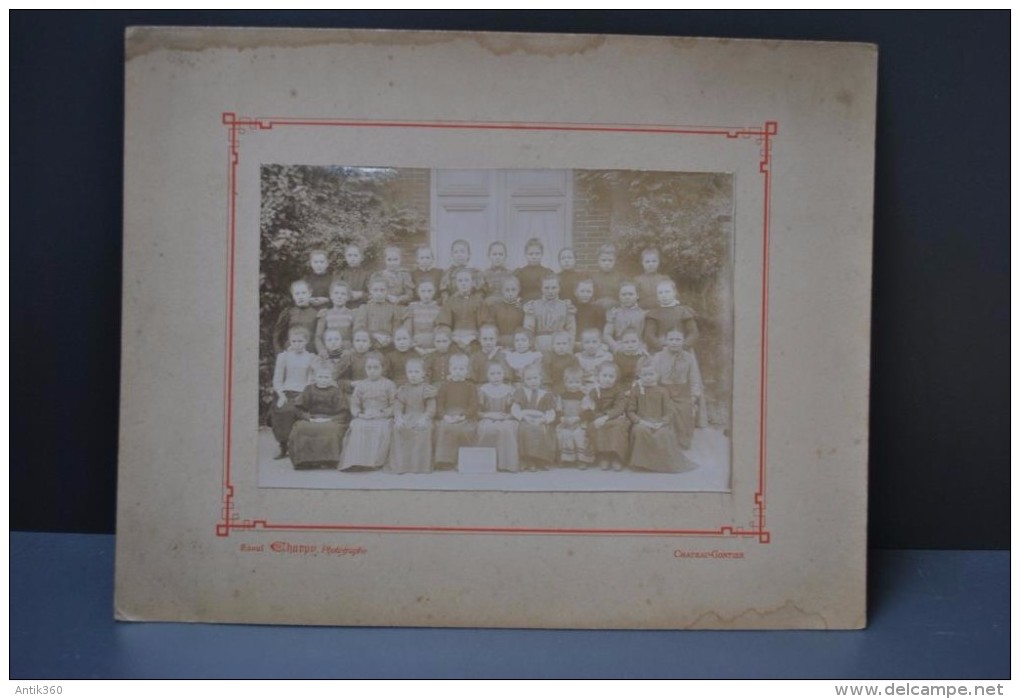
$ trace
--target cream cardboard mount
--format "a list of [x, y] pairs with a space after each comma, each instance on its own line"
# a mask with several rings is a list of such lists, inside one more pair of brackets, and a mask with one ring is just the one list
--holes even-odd
[[[136, 28], [127, 33], [122, 388], [115, 615], [121, 620], [354, 625], [621, 628], [859, 628], [865, 626], [866, 492], [873, 161], [877, 52], [868, 45], [605, 36], [315, 30]], [[419, 173], [426, 224], [420, 241], [442, 258], [450, 231], [439, 213], [474, 211], [483, 236], [548, 235], [576, 248], [580, 266], [595, 264], [598, 243], [623, 241], [612, 212], [601, 242], [579, 185], [586, 173], [716, 173], [728, 193], [727, 248], [719, 283], [726, 352], [713, 359], [698, 345], [705, 372], [728, 377], [722, 415], [694, 430], [721, 435], [727, 468], [721, 486], [688, 487], [671, 475], [628, 470], [614, 482], [615, 472], [555, 470], [545, 474], [409, 474], [316, 472], [306, 481], [268, 487], [258, 454], [266, 431], [259, 303], [265, 300], [265, 174], [269, 166], [327, 171]], [[511, 189], [514, 173], [561, 173], [554, 203], [548, 190]], [[498, 185], [484, 193], [458, 172]], [[543, 262], [558, 271], [553, 250]]]

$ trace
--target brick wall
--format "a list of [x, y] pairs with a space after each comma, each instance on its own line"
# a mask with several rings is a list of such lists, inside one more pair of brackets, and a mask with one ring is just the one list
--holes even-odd
[[587, 183], [575, 171], [574, 180], [573, 219], [572, 239], [578, 268], [591, 270], [597, 266], [598, 247], [611, 241], [611, 200], [595, 187]]
[[396, 177], [387, 184], [389, 199], [394, 205], [404, 209], [421, 222], [411, 235], [403, 236], [397, 242], [403, 253], [403, 263], [406, 268], [414, 265], [415, 251], [418, 246], [428, 244], [428, 237], [430, 217], [430, 169], [398, 168]]

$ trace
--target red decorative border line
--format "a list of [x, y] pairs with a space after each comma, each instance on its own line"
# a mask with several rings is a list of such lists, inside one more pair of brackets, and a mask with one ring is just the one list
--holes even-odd
[[[226, 327], [224, 389], [224, 453], [220, 520], [216, 526], [216, 536], [227, 537], [233, 531], [325, 531], [355, 533], [384, 533], [596, 536], [734, 537], [752, 538], [763, 544], [770, 544], [771, 536], [765, 523], [766, 501], [768, 314], [772, 141], [778, 132], [778, 122], [769, 120], [759, 127], [686, 127], [650, 124], [613, 124], [433, 121], [358, 120], [245, 117], [232, 112], [223, 112], [221, 121], [228, 129], [228, 159]], [[722, 526], [715, 529], [633, 529], [424, 526], [311, 523], [298, 524], [270, 522], [263, 519], [243, 519], [236, 510], [235, 493], [231, 477], [233, 359], [237, 181], [240, 136], [249, 132], [284, 127], [324, 127], [435, 129], [470, 131], [580, 132], [720, 137], [727, 139], [750, 139], [759, 145], [759, 171], [763, 180], [760, 372], [758, 463], [758, 485], [753, 498], [753, 516], [749, 527]]]

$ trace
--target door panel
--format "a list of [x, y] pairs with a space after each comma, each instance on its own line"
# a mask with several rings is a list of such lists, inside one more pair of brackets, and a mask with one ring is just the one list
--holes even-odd
[[431, 238], [437, 265], [445, 270], [451, 265], [450, 248], [453, 240], [464, 239], [470, 241], [472, 253], [471, 264], [483, 268], [485, 252], [490, 242], [496, 239], [498, 227], [495, 190], [498, 171], [490, 170], [433, 170], [432, 179], [431, 225], [432, 233]]
[[517, 198], [512, 198], [507, 204], [507, 240], [513, 242], [509, 244], [509, 265], [515, 269], [525, 264], [524, 249], [526, 241], [534, 237], [542, 240], [545, 250], [544, 265], [557, 270], [556, 257], [559, 250], [567, 244], [569, 225], [569, 219], [566, 215], [566, 207], [562, 200], [551, 200], [547, 198], [535, 198], [523, 201]]
[[524, 244], [530, 237], [539, 237], [545, 245], [544, 265], [556, 269], [556, 253], [571, 242], [572, 204], [572, 172], [568, 170], [434, 170], [432, 174], [432, 242], [438, 265], [445, 268], [450, 266], [450, 245], [457, 238], [470, 240], [472, 251], [471, 264], [482, 269], [488, 267], [487, 250], [490, 243], [498, 239], [506, 243], [508, 250], [508, 266], [513, 269], [524, 265]]

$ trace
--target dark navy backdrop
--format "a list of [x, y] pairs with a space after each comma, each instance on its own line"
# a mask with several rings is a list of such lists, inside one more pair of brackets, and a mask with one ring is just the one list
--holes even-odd
[[11, 529], [110, 533], [114, 528], [118, 400], [123, 94], [123, 29], [132, 24], [325, 26], [681, 35], [873, 42], [880, 46], [871, 425], [871, 542], [878, 547], [1004, 548], [1009, 546], [1009, 256], [1010, 30], [1008, 13], [744, 12], [172, 12], [10, 13], [11, 217]]

